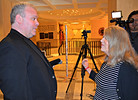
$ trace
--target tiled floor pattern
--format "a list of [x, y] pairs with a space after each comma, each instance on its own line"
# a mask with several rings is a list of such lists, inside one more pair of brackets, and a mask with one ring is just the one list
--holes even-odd
[[[86, 71], [85, 73], [83, 81], [83, 88], [82, 87], [81, 89], [82, 84], [81, 67], [82, 69], [81, 63], [82, 61], [80, 60], [78, 65], [76, 69], [76, 70], [74, 69], [78, 58], [78, 55], [68, 55], [68, 66], [66, 63], [66, 57], [65, 55], [61, 55], [61, 56], [52, 57], [48, 57], [48, 58], [50, 61], [55, 59], [59, 58], [64, 62], [61, 64], [57, 64], [59, 65], [54, 66], [55, 74], [56, 75], [58, 88], [57, 93], [57, 100], [80, 100], [81, 96], [80, 97], [81, 91], [83, 89], [83, 91], [82, 100], [91, 100], [88, 96], [89, 94], [94, 95], [95, 93], [95, 86], [96, 86], [94, 82], [90, 79], [89, 80], [89, 75]], [[95, 62], [99, 70], [99, 65], [100, 67], [103, 61], [103, 57], [97, 57], [99, 58], [95, 58]], [[89, 67], [93, 68], [94, 70], [95, 68], [91, 59], [89, 58], [88, 58], [90, 65], [89, 63]], [[72, 79], [71, 83], [67, 92], [66, 94], [66, 92], [67, 88], [72, 76], [72, 74], [74, 70], [75, 70], [75, 73]], [[0, 93], [0, 100], [3, 100], [3, 96], [1, 92]], [[68, 68], [68, 70], [66, 73], [66, 68]], [[67, 75], [68, 72], [68, 77]]]

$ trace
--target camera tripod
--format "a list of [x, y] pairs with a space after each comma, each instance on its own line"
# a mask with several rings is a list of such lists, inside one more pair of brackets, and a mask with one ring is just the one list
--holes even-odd
[[[72, 82], [73, 76], [74, 76], [76, 69], [78, 65], [81, 57], [82, 56], [82, 59], [86, 58], [87, 55], [87, 49], [88, 50], [96, 70], [98, 72], [98, 69], [95, 62], [93, 56], [86, 42], [87, 39], [87, 31], [84, 30], [82, 33], [84, 34], [82, 36], [84, 36], [84, 39], [85, 39], [85, 44], [81, 47], [80, 53], [78, 57], [75, 67], [74, 67], [74, 70], [67, 88], [66, 93], [68, 92], [69, 87], [71, 83]], [[82, 95], [83, 95], [83, 80], [84, 80], [84, 76], [85, 76], [85, 70], [82, 64], [82, 68], [81, 68], [81, 77], [82, 77], [81, 94], [80, 95], [81, 96], [81, 100], [82, 100]], [[82, 55], [83, 55], [83, 56]]]

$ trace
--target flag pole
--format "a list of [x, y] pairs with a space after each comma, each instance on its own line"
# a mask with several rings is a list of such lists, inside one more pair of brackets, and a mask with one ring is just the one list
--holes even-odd
[[67, 25], [65, 25], [66, 37], [66, 77], [68, 77], [68, 44], [67, 31]]

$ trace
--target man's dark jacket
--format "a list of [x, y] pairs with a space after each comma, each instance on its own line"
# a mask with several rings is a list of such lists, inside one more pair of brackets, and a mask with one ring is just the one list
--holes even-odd
[[138, 32], [134, 32], [136, 33], [129, 33], [130, 37], [130, 40], [133, 47], [138, 54]]
[[0, 44], [0, 88], [2, 91], [4, 95], [4, 100], [56, 100], [57, 83], [56, 80], [54, 73], [54, 71], [50, 65], [50, 64], [47, 59], [31, 40], [25, 37], [15, 30], [13, 29], [12, 28], [10, 32], [8, 35]]

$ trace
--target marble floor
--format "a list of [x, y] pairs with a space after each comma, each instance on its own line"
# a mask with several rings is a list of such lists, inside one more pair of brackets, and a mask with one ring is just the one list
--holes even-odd
[[[76, 68], [75, 66], [78, 59], [78, 55], [68, 55], [68, 57], [64, 56], [66, 55], [60, 55], [62, 56], [48, 57], [49, 62], [55, 59], [59, 58], [64, 62], [61, 64], [55, 65], [54, 68], [55, 73], [57, 80], [57, 88], [58, 86], [57, 95], [57, 100], [80, 100], [81, 98], [82, 97], [82, 100], [92, 100], [91, 96], [89, 95], [94, 95], [95, 93], [95, 89], [96, 85], [90, 78], [89, 80], [89, 75], [86, 71], [83, 80], [82, 82], [82, 78], [81, 71], [82, 67], [81, 63], [82, 61], [80, 60]], [[95, 63], [99, 70], [102, 63], [104, 58], [103, 59], [103, 55], [102, 57], [94, 57]], [[88, 57], [89, 63], [89, 67], [91, 67], [94, 71], [95, 69], [95, 68], [91, 59], [89, 58]], [[0, 100], [3, 100], [3, 95], [0, 91]], [[68, 91], [67, 90], [67, 86], [68, 88], [69, 82], [70, 84]], [[81, 91], [83, 91], [82, 95], [80, 97]], [[72, 81], [70, 82], [71, 78], [72, 76]], [[68, 92], [66, 94], [66, 91]], [[74, 76], [73, 74], [74, 71]], [[83, 86], [83, 88], [81, 87]], [[75, 68], [77, 69], [74, 69]], [[83, 82], [83, 85], [82, 84]]]

